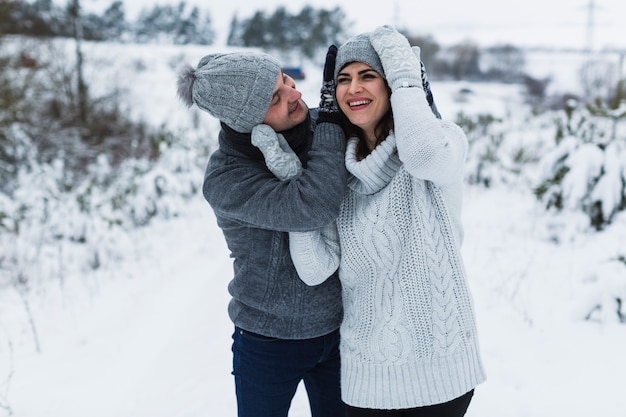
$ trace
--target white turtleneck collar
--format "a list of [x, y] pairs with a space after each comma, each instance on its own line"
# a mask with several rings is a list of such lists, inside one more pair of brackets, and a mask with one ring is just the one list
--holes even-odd
[[345, 163], [347, 169], [351, 175], [348, 181], [349, 188], [358, 193], [363, 194], [373, 194], [379, 191], [389, 184], [402, 164], [397, 154], [396, 141], [395, 135], [392, 131], [387, 138], [382, 142], [365, 158], [361, 160], [357, 160], [357, 147], [359, 140], [356, 136], [349, 139], [346, 150]]

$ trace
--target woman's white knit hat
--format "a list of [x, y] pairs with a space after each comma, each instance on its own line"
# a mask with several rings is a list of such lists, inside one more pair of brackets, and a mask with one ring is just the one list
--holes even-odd
[[382, 76], [385, 77], [385, 75], [381, 61], [378, 55], [369, 41], [369, 33], [365, 33], [354, 36], [339, 47], [337, 52], [334, 78], [336, 80], [339, 72], [348, 64], [352, 62], [363, 62], [371, 67]]
[[250, 133], [253, 127], [261, 123], [264, 119], [273, 96], [276, 83], [281, 70], [281, 64], [273, 57], [264, 53], [250, 52], [237, 52], [235, 53], [219, 53], [207, 55], [201, 59], [196, 69], [187, 64], [182, 67], [178, 74], [177, 91], [179, 97], [189, 108], [195, 103], [199, 108], [209, 113], [236, 131], [243, 133]]

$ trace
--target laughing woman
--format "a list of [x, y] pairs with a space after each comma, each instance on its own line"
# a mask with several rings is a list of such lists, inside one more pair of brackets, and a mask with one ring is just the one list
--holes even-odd
[[289, 234], [292, 258], [301, 279], [309, 285], [320, 284], [338, 268], [343, 291], [344, 316], [341, 327], [341, 389], [348, 417], [382, 416], [391, 417], [460, 417], [465, 415], [477, 385], [486, 379], [481, 359], [473, 304], [461, 255], [462, 234], [461, 213], [464, 167], [468, 146], [466, 135], [457, 125], [441, 119], [433, 101], [417, 48], [411, 48], [406, 38], [391, 27], [383, 26], [370, 33], [358, 35], [339, 47], [335, 65], [336, 102], [348, 122], [345, 128], [348, 140], [345, 162], [350, 175], [347, 192], [337, 222], [318, 232]]

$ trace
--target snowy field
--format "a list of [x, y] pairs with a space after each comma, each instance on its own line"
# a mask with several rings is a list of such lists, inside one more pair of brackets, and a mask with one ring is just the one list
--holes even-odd
[[[112, 262], [95, 271], [88, 269], [47, 283], [29, 293], [27, 303], [12, 289], [0, 291], [0, 417], [165, 417], [236, 416], [230, 345], [232, 326], [225, 311], [229, 298], [226, 288], [233, 269], [225, 245], [208, 205], [199, 193], [176, 219], [160, 221], [124, 236], [128, 251], [122, 261]], [[538, 205], [525, 180], [488, 189], [467, 185], [465, 194], [464, 223], [465, 227], [464, 256], [476, 308], [483, 357], [489, 379], [477, 389], [467, 417], [623, 417], [626, 413], [626, 398], [623, 394], [626, 371], [626, 324], [620, 324], [614, 311], [600, 311], [585, 321], [597, 303], [611, 304], [605, 299], [612, 285], [626, 286], [626, 269], [610, 261], [626, 250], [626, 217], [623, 213], [605, 233], [575, 234], [557, 244], [549, 238], [556, 223]], [[185, 133], [195, 123], [207, 131], [207, 141], [214, 141], [218, 124], [207, 115], [186, 111], [174, 96], [176, 65], [184, 60], [193, 64], [210, 49], [194, 47], [111, 45], [88, 46], [88, 77], [105, 91], [114, 85], [128, 91], [129, 112], [135, 117]], [[453, 117], [460, 109], [469, 114], [486, 112], [514, 118], [523, 112], [518, 86], [470, 85], [476, 93], [467, 103], [457, 103], [452, 96], [464, 83], [432, 82], [432, 88], [443, 117]], [[312, 64], [306, 68], [308, 78], [299, 85], [308, 104], [315, 107], [321, 69]], [[289, 417], [310, 417], [305, 394], [299, 390]], [[32, 328], [36, 329], [40, 352], [36, 348]], [[562, 228], [570, 219], [561, 218]]]

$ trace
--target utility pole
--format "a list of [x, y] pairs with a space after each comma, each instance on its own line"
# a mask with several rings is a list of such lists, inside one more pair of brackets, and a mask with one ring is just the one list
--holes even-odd
[[392, 24], [398, 31], [402, 31], [400, 30], [404, 29], [399, 27], [400, 23], [400, 16], [398, 2], [394, 1], [393, 5]]
[[587, 6], [587, 19], [586, 42], [585, 51], [590, 55], [594, 50], [594, 40], [595, 22], [594, 15], [596, 7], [594, 0], [589, 0], [589, 4]]

